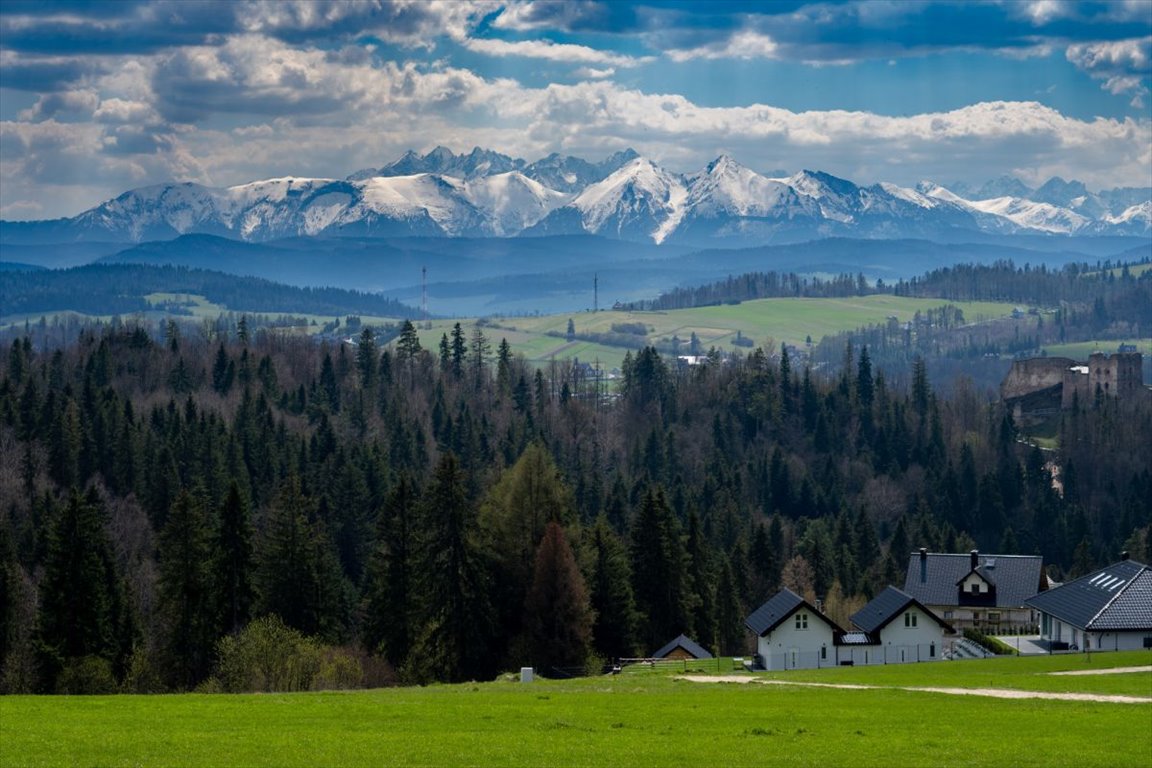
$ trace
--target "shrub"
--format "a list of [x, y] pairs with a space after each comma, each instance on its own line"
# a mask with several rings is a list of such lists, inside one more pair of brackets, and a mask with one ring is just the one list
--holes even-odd
[[117, 689], [117, 684], [109, 661], [101, 657], [89, 655], [82, 657], [68, 659], [63, 666], [57, 679], [57, 693], [69, 695], [101, 695], [115, 693]]
[[346, 649], [329, 647], [286, 626], [278, 616], [271, 615], [251, 622], [240, 634], [223, 638], [218, 645], [218, 663], [213, 685], [225, 692], [283, 692], [356, 688], [363, 686], [365, 676], [363, 666], [355, 653]]
[[642, 322], [623, 322], [621, 323], [612, 323], [611, 328], [613, 333], [637, 335], [642, 336], [646, 336], [648, 332], [648, 328], [646, 324]]

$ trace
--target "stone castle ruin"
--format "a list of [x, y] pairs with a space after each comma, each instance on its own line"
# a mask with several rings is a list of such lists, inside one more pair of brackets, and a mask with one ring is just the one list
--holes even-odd
[[1014, 361], [1011, 370], [1001, 385], [1001, 398], [1018, 413], [1035, 413], [1071, 407], [1074, 401], [1089, 402], [1098, 395], [1127, 399], [1148, 394], [1143, 382], [1142, 355], [1138, 352], [1123, 352], [1112, 354], [1096, 352], [1091, 354], [1086, 364], [1062, 357], [1042, 357]]

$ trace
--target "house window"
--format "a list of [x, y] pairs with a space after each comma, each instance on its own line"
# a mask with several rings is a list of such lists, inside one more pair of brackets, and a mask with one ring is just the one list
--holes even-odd
[[970, 586], [970, 594], [980, 594], [980, 587], [979, 583], [972, 583]]
[[821, 647], [821, 659], [823, 660], [827, 659], [827, 650], [826, 645], [825, 645]]
[[936, 658], [936, 647], [933, 641], [930, 645], [929, 654], [930, 658]]
[[904, 622], [906, 628], [915, 628], [917, 625], [917, 615], [912, 612], [906, 612], [904, 615]]
[[953, 619], [953, 611], [944, 611], [944, 615], [943, 616], [945, 620], [949, 620]]
[[988, 614], [988, 622], [998, 622], [1001, 620], [1001, 616], [1000, 612], [996, 612], [990, 611]]
[[805, 613], [797, 613], [795, 621], [795, 628], [798, 630], [806, 630], [808, 627], [808, 615]]

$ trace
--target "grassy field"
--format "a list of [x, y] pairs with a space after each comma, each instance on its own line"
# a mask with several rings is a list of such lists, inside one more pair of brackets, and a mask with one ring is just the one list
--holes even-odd
[[[1095, 340], [1044, 346], [1044, 352], [1049, 356], [1069, 357], [1078, 360], [1086, 360], [1091, 353], [1099, 351], [1108, 354], [1116, 353], [1121, 340]], [[1133, 344], [1137, 345], [1137, 350], [1147, 357], [1152, 355], [1152, 338], [1143, 338], [1141, 339], [1124, 339], [1122, 343]]]
[[[911, 320], [916, 312], [938, 307], [947, 303], [938, 299], [918, 299], [876, 295], [839, 299], [764, 299], [736, 304], [657, 312], [627, 312], [609, 311], [529, 317], [489, 317], [490, 328], [485, 331], [490, 338], [507, 337], [510, 345], [533, 362], [545, 362], [554, 355], [559, 359], [575, 356], [589, 362], [598, 359], [608, 367], [618, 366], [626, 349], [578, 341], [570, 345], [563, 337], [571, 318], [578, 334], [611, 332], [613, 324], [642, 323], [648, 327], [648, 342], [668, 342], [676, 335], [684, 344], [685, 352], [692, 333], [696, 333], [704, 349], [713, 346], [730, 351], [737, 331], [758, 345], [770, 342], [804, 345], [809, 335], [815, 343], [826, 335], [885, 321], [890, 316], [902, 321]], [[1011, 304], [986, 302], [960, 302], [955, 305], [961, 308], [968, 323], [1005, 316], [1015, 307]], [[428, 335], [428, 343], [438, 343], [441, 328]], [[547, 336], [548, 332], [559, 333], [561, 337]]]
[[[343, 693], [91, 697], [0, 697], [0, 766], [101, 765], [349, 766], [542, 765], [666, 766], [671, 765], [776, 766], [1147, 766], [1152, 758], [1152, 705], [1038, 700], [1006, 700], [916, 692], [891, 688], [844, 690], [790, 686], [700, 684], [657, 673], [564, 681], [508, 682]], [[1094, 668], [1151, 663], [1152, 653], [1009, 659], [774, 674], [778, 680], [864, 683], [884, 686], [927, 685], [1092, 691], [1135, 688], [1152, 696], [1152, 673], [1090, 677], [1050, 677], [1047, 672], [1090, 665]]]
[[[769, 299], [682, 310], [631, 313], [612, 311], [575, 313], [532, 317], [486, 317], [485, 334], [494, 347], [505, 337], [513, 349], [538, 366], [575, 357], [585, 362], [598, 362], [606, 369], [619, 367], [628, 348], [578, 339], [569, 343], [565, 337], [568, 320], [572, 319], [578, 334], [607, 334], [618, 323], [643, 323], [648, 329], [647, 336], [635, 336], [637, 344], [670, 342], [675, 335], [681, 339], [685, 353], [692, 333], [696, 333], [705, 351], [712, 346], [729, 351], [736, 348], [731, 344], [738, 332], [758, 346], [776, 344], [804, 345], [809, 337], [816, 343], [824, 336], [884, 321], [890, 317], [909, 321], [917, 312], [945, 305], [941, 299], [915, 299], [881, 295], [835, 299]], [[281, 313], [256, 313], [216, 304], [197, 294], [155, 293], [145, 297], [157, 311], [148, 313], [149, 320], [161, 319], [165, 305], [175, 304], [188, 314], [180, 319], [197, 321], [212, 320], [231, 311], [237, 314], [259, 314], [274, 317]], [[476, 324], [475, 318], [433, 320], [419, 327], [420, 342], [426, 349], [437, 350], [442, 334], [450, 334], [455, 323], [460, 322], [469, 339]], [[1011, 304], [984, 302], [958, 302], [968, 323], [1005, 316], [1015, 307]], [[336, 318], [302, 313], [283, 312], [308, 322], [297, 330], [302, 333], [316, 333]], [[378, 326], [400, 322], [396, 318], [361, 316], [362, 323]], [[37, 323], [40, 317], [5, 317], [5, 325], [20, 326], [26, 321]], [[60, 318], [72, 313], [56, 313]]]

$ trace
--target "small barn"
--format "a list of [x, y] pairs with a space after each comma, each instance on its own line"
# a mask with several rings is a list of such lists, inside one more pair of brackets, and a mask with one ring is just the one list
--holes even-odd
[[693, 640], [682, 634], [665, 645], [651, 655], [653, 659], [685, 660], [712, 659], [713, 655]]

